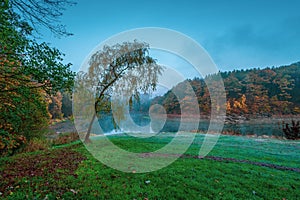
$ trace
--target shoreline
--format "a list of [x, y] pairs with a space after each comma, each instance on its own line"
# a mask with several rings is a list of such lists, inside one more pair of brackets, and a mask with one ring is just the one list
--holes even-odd
[[[272, 118], [268, 117], [244, 120], [235, 121], [230, 123], [225, 122], [221, 134], [226, 135], [241, 136], [255, 138], [277, 138], [285, 141], [285, 137], [282, 128], [285, 122], [290, 124], [293, 119], [297, 121], [300, 120], [300, 115], [295, 115], [293, 116], [273, 116]], [[55, 136], [65, 133], [74, 132], [78, 133], [75, 127], [74, 122], [68, 119], [65, 119], [60, 122], [58, 122], [49, 126], [50, 135]], [[181, 130], [187, 132], [205, 134], [207, 133], [207, 125], [210, 120], [201, 118], [202, 119], [197, 119], [200, 123], [198, 129], [192, 130]], [[168, 117], [166, 122], [164, 126], [166, 127], [164, 131], [162, 128], [161, 132], [173, 132], [173, 131], [168, 131], [168, 127], [172, 127], [172, 124], [176, 124], [180, 123], [180, 119], [180, 115], [172, 115], [172, 118]], [[194, 116], [190, 115], [185, 119], [183, 118], [182, 122], [187, 124], [191, 123], [195, 120]], [[154, 116], [159, 119], [159, 118], [164, 116]], [[175, 132], [179, 130], [172, 130]], [[203, 126], [200, 126], [201, 122]]]

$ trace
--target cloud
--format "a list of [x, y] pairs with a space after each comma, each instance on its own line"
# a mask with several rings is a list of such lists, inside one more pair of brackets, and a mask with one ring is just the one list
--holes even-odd
[[264, 65], [262, 67], [281, 64], [288, 64], [295, 61], [300, 60], [300, 16], [294, 17], [287, 18], [276, 24], [269, 24], [266, 26], [261, 26], [250, 24], [244, 24], [230, 28], [221, 34], [210, 37], [204, 43], [205, 48], [210, 52], [216, 63], [224, 68], [229, 67], [246, 68], [258, 65]]

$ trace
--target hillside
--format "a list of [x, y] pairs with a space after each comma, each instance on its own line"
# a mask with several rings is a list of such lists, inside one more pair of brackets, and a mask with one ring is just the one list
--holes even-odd
[[[293, 114], [300, 114], [300, 62], [285, 66], [260, 69], [236, 70], [228, 72], [221, 72], [225, 87], [227, 99], [227, 114], [232, 114], [254, 116], [288, 115]], [[211, 105], [209, 92], [205, 82], [206, 79], [213, 79], [215, 75], [211, 75], [202, 79], [196, 77], [193, 79], [188, 79], [178, 84], [172, 89], [162, 96], [157, 97], [151, 102], [160, 104], [164, 106], [168, 114], [180, 114], [180, 105], [188, 99], [190, 94], [186, 89], [188, 84], [191, 85], [198, 99], [198, 103], [201, 114], [210, 114], [210, 105]], [[194, 109], [194, 106], [190, 106], [191, 113]], [[176, 97], [173, 91], [176, 91], [177, 96]]]

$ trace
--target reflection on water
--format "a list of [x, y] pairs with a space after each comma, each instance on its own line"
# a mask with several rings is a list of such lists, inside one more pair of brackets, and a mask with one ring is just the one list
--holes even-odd
[[[238, 123], [230, 124], [225, 123], [224, 125], [223, 132], [228, 133], [240, 134], [245, 135], [252, 135], [254, 134], [259, 136], [262, 135], [266, 135], [283, 136], [283, 132], [281, 129], [281, 124], [282, 120], [278, 119], [272, 119], [265, 118], [261, 119], [252, 119]], [[201, 119], [199, 123], [198, 130], [191, 130], [190, 127], [192, 128], [193, 118], [189, 118], [189, 120], [183, 120], [181, 126], [181, 131], [197, 131], [205, 133], [208, 129], [209, 124], [209, 120]], [[177, 117], [173, 117], [171, 118], [167, 118], [166, 122], [160, 132], [175, 132], [179, 131], [180, 123], [181, 118]], [[112, 115], [103, 115], [98, 120], [101, 127], [105, 134], [106, 133], [111, 132], [114, 128], [112, 121]], [[130, 115], [135, 123], [140, 126], [144, 126], [149, 125], [150, 121], [149, 115], [140, 114]], [[127, 128], [130, 129], [130, 127]]]

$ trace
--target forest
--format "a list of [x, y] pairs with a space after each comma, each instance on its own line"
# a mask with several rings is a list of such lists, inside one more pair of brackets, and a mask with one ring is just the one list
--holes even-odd
[[[227, 115], [240, 115], [252, 117], [260, 116], [271, 117], [269, 116], [294, 115], [300, 114], [300, 98], [299, 94], [300, 84], [300, 62], [298, 62], [293, 64], [285, 66], [260, 69], [256, 68], [244, 70], [236, 70], [225, 72], [220, 72], [223, 79], [226, 93], [226, 107]], [[210, 114], [210, 110], [211, 102], [208, 88], [205, 83], [208, 79], [213, 79], [215, 75], [210, 75], [204, 78], [195, 77], [194, 79], [188, 79], [178, 84], [162, 96], [156, 97], [152, 103], [157, 103], [164, 106], [168, 114], [180, 114], [180, 105], [186, 106], [186, 109], [190, 109], [192, 114], [194, 106], [187, 103], [191, 93], [186, 89], [188, 84], [191, 85], [197, 97], [199, 107], [201, 114]], [[176, 91], [177, 96], [172, 92]]]

